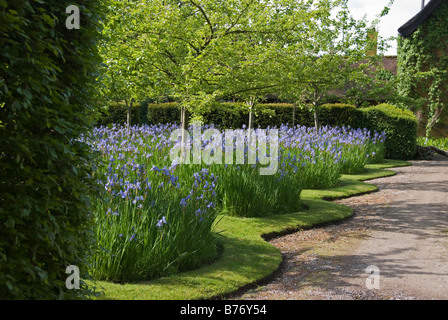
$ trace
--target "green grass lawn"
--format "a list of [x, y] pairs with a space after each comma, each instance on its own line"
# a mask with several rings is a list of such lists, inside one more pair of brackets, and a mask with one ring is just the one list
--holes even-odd
[[342, 176], [338, 187], [326, 190], [306, 190], [302, 191], [302, 197], [307, 209], [299, 212], [260, 218], [245, 218], [226, 216], [220, 216], [214, 228], [218, 233], [221, 252], [219, 259], [213, 263], [191, 271], [180, 273], [167, 277], [139, 283], [119, 284], [103, 281], [99, 281], [94, 284], [101, 287], [105, 294], [98, 299], [141, 300], [185, 300], [222, 298], [263, 280], [272, 275], [279, 267], [282, 261], [280, 250], [267, 242], [265, 238], [346, 219], [352, 215], [351, 208], [328, 201], [376, 191], [377, 186], [362, 181], [396, 174], [387, 168], [410, 165], [410, 162], [387, 160], [383, 163], [367, 165], [364, 173], [356, 175], [346, 175]]

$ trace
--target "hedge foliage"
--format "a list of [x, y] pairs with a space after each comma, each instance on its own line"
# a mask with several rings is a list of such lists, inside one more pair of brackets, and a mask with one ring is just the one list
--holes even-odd
[[[338, 104], [323, 104], [319, 110], [319, 121], [322, 125], [337, 126], [349, 126], [355, 128], [366, 128], [380, 132], [385, 131], [388, 137], [386, 144], [386, 157], [393, 159], [410, 159], [415, 155], [417, 132], [417, 121], [412, 112], [400, 109], [391, 105], [383, 104], [366, 108], [357, 108], [353, 105], [337, 103]], [[204, 123], [214, 124], [219, 127], [226, 128], [240, 128], [248, 123], [248, 108], [242, 103], [223, 102], [214, 105], [209, 113], [203, 115]], [[293, 121], [294, 105], [286, 103], [268, 103], [264, 104], [256, 104], [254, 112], [254, 127], [280, 126], [284, 124], [292, 125]], [[180, 123], [180, 109], [178, 104], [174, 102], [163, 103], [142, 104], [135, 108], [134, 114], [140, 114], [140, 120], [134, 122], [153, 124], [166, 123]], [[314, 126], [314, 117], [311, 109], [305, 106], [296, 106], [294, 118], [294, 123], [310, 127]], [[123, 124], [126, 120], [126, 108], [122, 104], [121, 111], [115, 116]], [[142, 122], [143, 112], [147, 112], [146, 122]]]
[[[89, 251], [91, 247], [91, 226], [89, 193], [93, 191], [88, 176], [90, 172], [93, 154], [87, 146], [77, 141], [80, 134], [94, 125], [94, 102], [95, 86], [93, 82], [100, 63], [96, 49], [96, 40], [99, 36], [98, 27], [102, 5], [99, 0], [0, 0], [0, 7], [0, 229], [0, 299], [60, 299], [83, 298], [94, 292], [81, 280], [80, 290], [67, 290], [66, 281], [70, 274], [65, 272], [68, 266], [75, 265], [79, 268], [82, 280], [87, 267]], [[80, 29], [67, 29], [66, 24], [67, 15], [66, 8], [70, 5], [76, 5], [80, 10]]]
[[376, 106], [364, 109], [360, 109], [364, 116], [359, 117], [357, 126], [367, 128], [370, 130], [385, 131], [387, 136], [386, 143], [386, 157], [392, 159], [402, 159], [404, 160], [413, 158], [415, 154], [417, 146], [417, 138], [418, 124], [417, 119], [411, 111], [401, 109], [391, 105], [385, 104], [381, 104]]
[[[132, 112], [133, 116], [130, 123], [139, 124], [180, 123], [180, 108], [177, 102], [168, 102], [164, 103], [140, 103], [135, 106]], [[203, 115], [203, 123], [212, 123], [220, 127], [227, 128], [239, 128], [247, 124], [249, 111], [244, 103], [221, 102], [212, 106], [209, 113]], [[255, 126], [264, 128], [268, 126], [279, 126], [287, 123], [292, 124], [293, 105], [285, 103], [272, 103], [270, 104], [259, 104], [255, 106], [254, 115], [254, 122]], [[126, 124], [126, 108], [124, 103], [112, 103], [103, 114], [97, 125], [107, 125], [113, 123]], [[314, 124], [312, 116], [305, 108], [302, 109], [298, 107], [296, 110], [296, 123], [308, 123], [310, 126]], [[137, 120], [135, 114], [139, 115]]]
[[[102, 125], [106, 126], [112, 123], [121, 124], [125, 124], [127, 120], [127, 108], [124, 102], [113, 102], [108, 105], [107, 108], [102, 109], [100, 117], [97, 122], [97, 125]], [[147, 104], [140, 103], [136, 103], [132, 108], [131, 113], [131, 125], [138, 125], [147, 123]]]

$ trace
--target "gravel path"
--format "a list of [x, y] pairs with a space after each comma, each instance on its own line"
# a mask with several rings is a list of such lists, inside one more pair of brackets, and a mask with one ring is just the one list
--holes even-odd
[[[379, 187], [379, 192], [337, 201], [353, 208], [355, 213], [352, 218], [341, 223], [322, 228], [303, 231], [271, 240], [271, 243], [280, 248], [284, 256], [284, 263], [268, 283], [231, 299], [256, 299], [263, 300], [304, 299], [308, 300], [397, 299], [448, 299], [448, 160], [437, 156], [435, 161], [414, 161], [412, 166], [391, 169], [398, 173], [394, 176], [368, 181]], [[376, 268], [374, 273], [366, 272], [369, 266]]]

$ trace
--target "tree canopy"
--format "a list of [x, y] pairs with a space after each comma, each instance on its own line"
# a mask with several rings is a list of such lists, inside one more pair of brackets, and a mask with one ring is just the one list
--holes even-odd
[[350, 16], [346, 0], [267, 0], [263, 1], [243, 0], [220, 1], [204, 0], [175, 1], [149, 0], [123, 1], [110, 0], [109, 14], [111, 18], [105, 21], [106, 36], [103, 56], [106, 67], [105, 88], [113, 95], [126, 101], [145, 96], [164, 100], [168, 95], [196, 117], [207, 111], [215, 101], [233, 99], [247, 101], [250, 111], [256, 101], [272, 93], [297, 101], [302, 99], [318, 108], [323, 96], [332, 90], [346, 90], [350, 83], [362, 84], [373, 83], [365, 71], [372, 66], [373, 57], [368, 55], [369, 50], [378, 43], [368, 35], [373, 26], [367, 26], [365, 19], [357, 20]]

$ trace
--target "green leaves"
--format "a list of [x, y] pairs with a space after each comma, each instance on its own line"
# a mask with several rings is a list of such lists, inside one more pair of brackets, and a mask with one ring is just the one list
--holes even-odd
[[[94, 159], [87, 146], [71, 142], [91, 126], [95, 119], [91, 108], [95, 103], [95, 83], [91, 75], [97, 71], [99, 61], [95, 43], [99, 35], [97, 30], [101, 12], [102, 0], [92, 1], [86, 6], [83, 1], [68, 1], [9, 0], [0, 2], [0, 34], [1, 49], [0, 54], [0, 158], [0, 223], [2, 233], [0, 239], [0, 255], [3, 261], [0, 265], [0, 297], [4, 299], [53, 299], [82, 297], [88, 293], [84, 288], [76, 292], [66, 290], [65, 285], [65, 267], [75, 263], [82, 269], [86, 266], [90, 247], [88, 232], [90, 226], [89, 207], [86, 198], [92, 187], [86, 178]], [[80, 30], [70, 32], [61, 21], [66, 17], [65, 9], [68, 4], [74, 4], [89, 11], [89, 19], [84, 19]]]
[[216, 100], [234, 98], [245, 100], [262, 97], [270, 93], [281, 94], [296, 101], [304, 98], [322, 100], [323, 94], [331, 89], [343, 88], [345, 84], [356, 79], [357, 83], [374, 83], [370, 78], [357, 76], [365, 72], [367, 67], [359, 62], [367, 60], [366, 52], [373, 40], [367, 36], [366, 21], [351, 18], [345, 1], [332, 0], [318, 1], [277, 0], [273, 1], [254, 1], [248, 0], [219, 2], [208, 0], [194, 0], [182, 2], [157, 0], [153, 1], [145, 0], [127, 2], [110, 0], [109, 18], [105, 20], [102, 55], [107, 67], [103, 80], [106, 98], [121, 101], [133, 99], [137, 101], [146, 98], [165, 100], [169, 97], [184, 105], [196, 116], [208, 111]]
[[398, 71], [398, 92], [406, 98], [403, 105], [408, 108], [421, 115], [419, 124], [424, 127], [427, 138], [431, 135], [433, 129], [447, 109], [448, 101], [446, 93], [448, 80], [448, 74], [446, 71], [448, 68], [448, 53], [445, 45], [448, 34], [446, 27], [448, 11], [448, 6], [444, 1], [428, 20], [421, 25], [413, 34], [408, 37], [398, 39], [398, 54], [399, 58]]
[[193, 112], [202, 113], [215, 100], [230, 96], [261, 95], [274, 86], [274, 75], [278, 69], [274, 64], [281, 51], [288, 33], [299, 21], [305, 21], [306, 15], [301, 7], [302, 1], [291, 1], [283, 0], [254, 2], [249, 0], [218, 2], [209, 0], [184, 2], [180, 5], [174, 1], [146, 1], [142, 0], [129, 3], [111, 1], [110, 16], [105, 25], [105, 35], [106, 39], [103, 56], [108, 65], [108, 70], [104, 78], [109, 93], [115, 93], [115, 98], [123, 100], [133, 97], [137, 100], [142, 90], [146, 96], [163, 98], [167, 95], [188, 106]]

